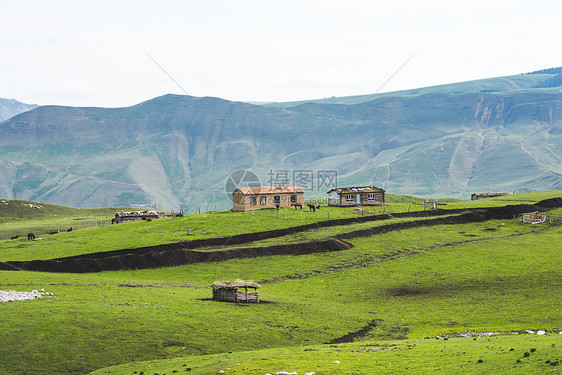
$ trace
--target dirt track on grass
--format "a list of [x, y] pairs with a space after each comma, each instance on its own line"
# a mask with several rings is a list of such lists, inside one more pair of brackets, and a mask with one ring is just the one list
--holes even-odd
[[353, 247], [349, 243], [336, 239], [330, 239], [325, 241], [321, 241], [255, 248], [242, 248], [227, 250], [208, 251], [204, 252], [191, 250], [183, 250], [153, 251], [145, 253], [133, 253], [100, 257], [91, 257], [87, 255], [49, 260], [42, 260], [0, 263], [0, 269], [11, 270], [26, 270], [33, 271], [81, 273], [134, 269], [140, 269], [166, 267], [206, 262], [217, 262], [232, 259], [237, 259], [276, 255], [298, 255], [345, 250]]
[[[22, 270], [78, 273], [166, 267], [204, 262], [214, 262], [235, 259], [274, 255], [295, 255], [346, 250], [353, 246], [343, 240], [369, 236], [400, 230], [438, 225], [450, 225], [471, 223], [497, 219], [512, 219], [526, 212], [545, 211], [562, 206], [562, 198], [554, 198], [539, 202], [534, 205], [518, 205], [468, 210], [448, 210], [426, 211], [388, 215], [376, 215], [326, 221], [283, 229], [246, 234], [220, 238], [215, 238], [98, 253], [48, 260], [40, 260], [19, 262], [11, 261], [0, 264], [0, 270]], [[384, 220], [394, 217], [425, 217], [458, 214], [460, 215], [433, 218], [383, 225], [377, 227], [340, 234], [330, 240], [262, 247], [253, 247], [211, 251], [196, 251], [192, 249], [208, 247], [225, 247], [293, 234], [309, 230], [372, 221]]]
[[[516, 218], [523, 213], [538, 211], [545, 211], [562, 206], [562, 198], [554, 198], [542, 201], [534, 205], [513, 205], [480, 209], [476, 209], [454, 216], [441, 217], [437, 218], [390, 224], [367, 229], [350, 232], [335, 236], [337, 238], [344, 240], [375, 235], [399, 230], [440, 225], [449, 225], [473, 223], [491, 220], [504, 220]], [[400, 217], [400, 213], [393, 216]]]

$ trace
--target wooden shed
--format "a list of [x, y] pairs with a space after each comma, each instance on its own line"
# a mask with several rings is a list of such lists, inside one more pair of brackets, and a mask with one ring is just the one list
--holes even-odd
[[144, 220], [150, 220], [160, 218], [164, 215], [156, 211], [131, 211], [129, 212], [118, 212], [115, 216], [113, 222], [121, 223]]
[[501, 196], [511, 195], [513, 193], [505, 192], [485, 192], [481, 193], [473, 193], [471, 196], [471, 200], [476, 200], [489, 198]]
[[290, 207], [294, 204], [304, 205], [304, 190], [298, 186], [276, 186], [272, 187], [245, 187], [236, 189], [233, 193], [233, 211], [242, 211], [255, 210], [263, 208], [275, 208], [279, 203], [279, 207]]
[[327, 192], [327, 194], [333, 194], [328, 199], [328, 206], [385, 206], [385, 190], [374, 186], [361, 186], [359, 187], [345, 187], [332, 189]]
[[212, 299], [215, 301], [242, 303], [259, 303], [258, 289], [262, 287], [259, 284], [239, 282], [216, 282], [212, 285], [213, 295]]

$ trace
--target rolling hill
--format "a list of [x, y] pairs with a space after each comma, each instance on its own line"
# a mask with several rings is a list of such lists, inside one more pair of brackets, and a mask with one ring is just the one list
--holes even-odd
[[[224, 181], [236, 170], [249, 169], [258, 176], [262, 184], [293, 183], [300, 172], [338, 171], [338, 186], [372, 184], [383, 187], [390, 193], [465, 198], [475, 191], [510, 191], [521, 192], [562, 188], [562, 89], [556, 85], [559, 72], [555, 69], [541, 72], [390, 93], [292, 103], [251, 104], [206, 97], [167, 95], [127, 108], [109, 108], [45, 106], [26, 112], [0, 123], [0, 198], [31, 200], [80, 207], [125, 206], [150, 206], [169, 210], [224, 209], [230, 207]], [[324, 196], [328, 189], [317, 178], [308, 186], [307, 197]]]

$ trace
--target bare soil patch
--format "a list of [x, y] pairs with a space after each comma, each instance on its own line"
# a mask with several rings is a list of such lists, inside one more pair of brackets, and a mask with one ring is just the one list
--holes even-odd
[[100, 254], [96, 254], [92, 257], [86, 255], [48, 260], [41, 260], [18, 262], [10, 262], [0, 263], [0, 267], [4, 266], [7, 268], [33, 271], [82, 273], [134, 269], [156, 268], [182, 265], [203, 262], [218, 262], [233, 259], [237, 259], [276, 255], [297, 255], [346, 250], [353, 246], [349, 243], [336, 239], [329, 240], [255, 248], [244, 248], [206, 252], [201, 252], [190, 250], [170, 250], [112, 255], [100, 258]]

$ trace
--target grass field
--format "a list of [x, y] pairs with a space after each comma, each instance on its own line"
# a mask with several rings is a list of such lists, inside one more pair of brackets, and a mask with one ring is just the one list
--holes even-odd
[[17, 235], [22, 239], [26, 239], [28, 233], [32, 232], [38, 236], [42, 236], [48, 233], [59, 230], [65, 231], [70, 228], [77, 229], [106, 225], [110, 222], [111, 218], [119, 211], [127, 211], [135, 209], [121, 207], [115, 208], [102, 208], [98, 209], [84, 208], [76, 208], [60, 206], [36, 202], [17, 200], [8, 200], [2, 199], [0, 202], [0, 240], [9, 239]]
[[[206, 238], [210, 238], [285, 228], [327, 220], [362, 216], [352, 208], [324, 207], [316, 212], [297, 211], [290, 209], [282, 209], [279, 214], [273, 209], [248, 212], [232, 212], [226, 211], [155, 220], [151, 222], [142, 221], [116, 225], [107, 225], [116, 212], [125, 208], [89, 209], [81, 209], [42, 204], [40, 209], [30, 208], [28, 204], [37, 205], [37, 202], [17, 201], [8, 201], [11, 205], [0, 205], [0, 261], [14, 261], [57, 258], [88, 253], [140, 247]], [[501, 206], [509, 204], [532, 203], [559, 195], [556, 191], [548, 192], [528, 193], [477, 201], [458, 201], [450, 202], [443, 208], [450, 209]], [[392, 201], [400, 203], [391, 203], [386, 207], [370, 207], [366, 209], [377, 214], [424, 210], [423, 206], [410, 203], [421, 200], [409, 197], [391, 196]], [[87, 227], [78, 231], [45, 234], [58, 228]], [[26, 241], [28, 232], [34, 232], [42, 241]], [[18, 239], [8, 240], [16, 234], [20, 234]], [[342, 233], [350, 228], [338, 230]]]
[[365, 375], [380, 374], [415, 373], [475, 374], [559, 374], [562, 351], [559, 337], [554, 334], [542, 336], [527, 335], [505, 335], [477, 338], [424, 339], [384, 341], [365, 341], [360, 343], [284, 348], [193, 357], [185, 357], [164, 361], [155, 361], [139, 364], [134, 363], [100, 370], [92, 373], [96, 375], [107, 374], [161, 374], [186, 373], [198, 375], [215, 374], [222, 370], [226, 374], [265, 374], [283, 371], [301, 374], [310, 373], [317, 375], [346, 374]]
[[[83, 374], [99, 369], [95, 374], [161, 374], [182, 373], [213, 374], [221, 370], [226, 374], [266, 374], [284, 370], [322, 374], [421, 373], [560, 373], [562, 319], [560, 290], [562, 290], [561, 249], [562, 227], [555, 224], [523, 225], [518, 219], [409, 229], [349, 240], [355, 247], [345, 251], [294, 256], [274, 256], [153, 269], [102, 272], [89, 274], [64, 274], [21, 271], [0, 271], [0, 290], [21, 290], [42, 289], [55, 295], [43, 299], [0, 304], [0, 338], [0, 374]], [[264, 213], [217, 213], [94, 228], [53, 235], [53, 241], [0, 241], [0, 261], [54, 257], [58, 254], [83, 253], [113, 249], [136, 242], [167, 243], [181, 235], [165, 234], [190, 226], [191, 238], [213, 237], [299, 225], [300, 220]], [[251, 279], [261, 283], [260, 304], [231, 304], [210, 301], [210, 284], [217, 280]], [[447, 207], [464, 208], [535, 202], [543, 199], [562, 196], [562, 191], [524, 194], [474, 202], [451, 202]], [[373, 222], [300, 233], [299, 240], [318, 239], [380, 223]], [[547, 334], [506, 335], [478, 338], [452, 337], [465, 332], [501, 332], [546, 329]], [[355, 332], [353, 343], [325, 344], [344, 339]], [[334, 210], [331, 216], [350, 217], [351, 212]], [[280, 237], [262, 243], [285, 243], [292, 239]], [[395, 205], [396, 211], [407, 211], [408, 202]], [[562, 208], [552, 212], [559, 217]], [[437, 336], [451, 336], [447, 341]]]

